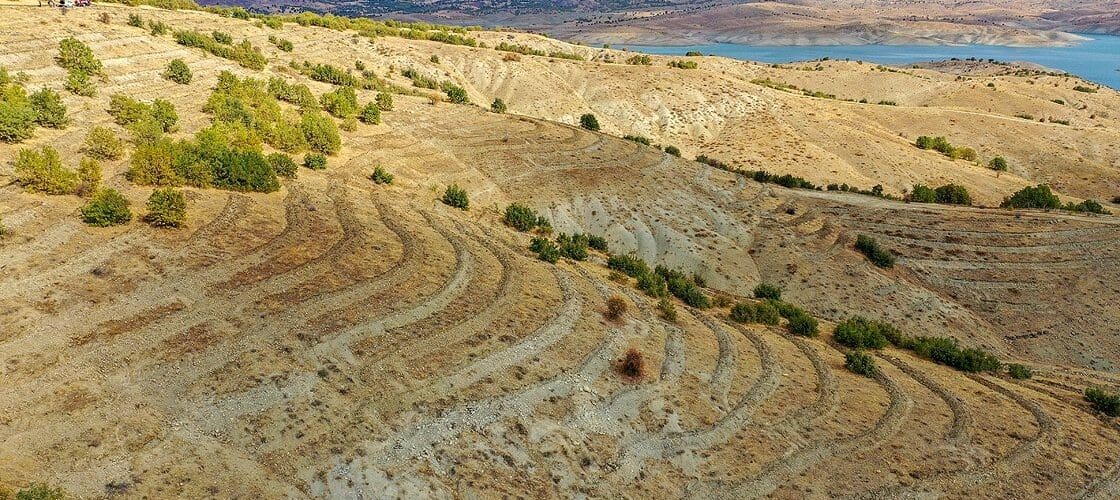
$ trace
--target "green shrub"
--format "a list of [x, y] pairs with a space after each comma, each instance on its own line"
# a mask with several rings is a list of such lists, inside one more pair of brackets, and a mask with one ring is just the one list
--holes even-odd
[[589, 247], [598, 251], [605, 253], [609, 251], [608, 246], [608, 242], [604, 237], [592, 235], [588, 235], [588, 243]]
[[300, 124], [300, 128], [303, 132], [307, 143], [312, 150], [319, 153], [330, 155], [336, 154], [341, 149], [341, 137], [335, 124], [331, 119], [317, 112], [309, 112], [303, 114]]
[[469, 209], [469, 200], [467, 192], [462, 188], [455, 184], [451, 184], [446, 189], [441, 201], [445, 204], [465, 211]]
[[638, 135], [625, 135], [622, 139], [626, 140], [639, 143], [645, 145], [651, 145], [651, 140], [646, 137]]
[[285, 52], [292, 52], [294, 46], [291, 41], [283, 38], [279, 38], [272, 35], [270, 35], [268, 39], [270, 43], [271, 43], [279, 49]]
[[544, 219], [529, 207], [518, 203], [511, 203], [506, 209], [504, 214], [503, 221], [506, 225], [523, 232], [530, 231], [538, 227], [539, 223]]
[[989, 167], [993, 170], [1000, 171], [1007, 171], [1009, 167], [1006, 159], [1000, 156], [998, 156], [991, 159], [989, 163]]
[[182, 191], [171, 188], [154, 190], [147, 201], [148, 212], [143, 219], [154, 227], [177, 228], [182, 226], [186, 217], [186, 200]]
[[839, 343], [850, 348], [861, 349], [881, 349], [888, 344], [887, 333], [883, 327], [889, 325], [876, 321], [872, 321], [860, 316], [856, 316], [846, 319], [836, 326], [832, 337]]
[[936, 192], [931, 188], [921, 184], [916, 184], [913, 188], [907, 198], [908, 201], [916, 203], [935, 203], [937, 200]]
[[66, 108], [61, 99], [58, 93], [47, 88], [43, 88], [38, 91], [30, 95], [29, 100], [36, 116], [36, 123], [43, 127], [59, 129], [64, 128], [69, 122]]
[[1024, 208], [1047, 209], [1054, 209], [1061, 208], [1061, 203], [1058, 197], [1052, 193], [1048, 186], [1042, 184], [1032, 187], [1026, 187], [1015, 193], [1011, 196], [1004, 199], [1000, 206], [1003, 208]]
[[863, 235], [858, 235], [855, 248], [862, 253], [875, 265], [882, 268], [890, 268], [894, 266], [894, 256], [887, 250], [881, 247], [873, 238]]
[[340, 118], [349, 118], [357, 115], [359, 110], [355, 90], [351, 87], [339, 87], [333, 91], [323, 94], [320, 99], [320, 106], [331, 114]]
[[695, 61], [674, 60], [668, 63], [669, 67], [680, 69], [697, 69], [699, 64]]
[[531, 242], [530, 249], [535, 252], [540, 260], [554, 264], [558, 262], [561, 257], [560, 249], [550, 240], [544, 237], [537, 236], [533, 238]]
[[953, 184], [948, 184], [939, 187], [935, 190], [937, 202], [942, 204], [965, 205], [971, 205], [971, 197], [966, 188], [962, 186]]
[[1105, 390], [1099, 387], [1090, 387], [1085, 390], [1085, 398], [1092, 406], [1096, 410], [1108, 416], [1113, 417], [1120, 416], [1120, 395]]
[[19, 490], [15, 495], [14, 500], [64, 500], [66, 497], [65, 491], [61, 488], [51, 488], [47, 485], [43, 483], [33, 483], [27, 488]]
[[349, 132], [353, 132], [357, 130], [358, 126], [358, 119], [352, 116], [346, 118], [342, 120], [341, 124], [337, 127], [341, 130]]
[[495, 98], [490, 107], [491, 111], [495, 113], [503, 114], [507, 112], [507, 105], [503, 100], [499, 98]]
[[645, 261], [633, 254], [627, 254], [623, 255], [613, 255], [608, 258], [607, 264], [609, 269], [615, 270], [623, 273], [630, 277], [637, 278], [641, 276], [651, 274], [651, 270]]
[[585, 261], [588, 257], [588, 239], [586, 235], [580, 234], [569, 235], [562, 233], [557, 237], [557, 244], [563, 257], [577, 261]]
[[166, 34], [170, 29], [168, 25], [162, 22], [153, 20], [149, 20], [148, 25], [149, 30], [151, 35], [156, 36], [161, 36]]
[[178, 116], [173, 104], [163, 99], [156, 99], [150, 104], [142, 103], [122, 94], [114, 94], [110, 100], [110, 107], [108, 111], [118, 125], [126, 126], [138, 123], [148, 119], [154, 121], [159, 127], [162, 132], [170, 132], [174, 130], [178, 120]]
[[657, 298], [665, 298], [670, 295], [666, 281], [661, 275], [651, 272], [647, 272], [638, 276], [636, 284], [637, 288], [649, 296]]
[[1032, 378], [1033, 374], [1032, 370], [1028, 367], [1024, 365], [1016, 363], [1012, 363], [1007, 366], [1009, 375], [1014, 379], [1027, 379]]
[[1099, 91], [1095, 88], [1081, 85], [1073, 86], [1073, 90], [1080, 92], [1087, 93], [1096, 93]]
[[59, 153], [52, 147], [48, 145], [43, 145], [40, 150], [21, 149], [18, 154], [18, 158], [15, 165], [15, 176], [18, 183], [29, 191], [55, 195], [72, 194], [77, 186], [78, 180], [76, 173], [63, 167]]
[[[130, 161], [130, 167], [126, 174], [126, 178], [131, 182], [142, 185], [167, 186], [182, 184], [183, 180], [173, 168], [174, 161], [173, 154], [174, 145], [170, 139], [160, 138], [153, 141], [138, 143]], [[206, 164], [207, 169], [210, 165]]]
[[267, 59], [246, 40], [234, 45], [228, 45], [220, 43], [213, 38], [194, 31], [185, 30], [175, 32], [176, 42], [184, 46], [202, 49], [216, 56], [235, 61], [245, 68], [256, 70], [263, 70], [267, 64]]
[[447, 96], [450, 102], [457, 104], [470, 104], [470, 99], [465, 89], [450, 82], [445, 81], [441, 84], [441, 88]]
[[93, 195], [101, 188], [102, 176], [102, 172], [100, 164], [94, 159], [88, 158], [84, 158], [80, 161], [77, 173], [77, 184], [75, 190], [75, 194], [84, 197]]
[[273, 171], [279, 176], [291, 178], [297, 177], [298, 166], [290, 156], [282, 153], [272, 153], [267, 156], [267, 159]]
[[817, 320], [806, 312], [798, 310], [798, 313], [788, 316], [788, 330], [795, 335], [809, 337], [816, 337], [819, 333], [819, 324]]
[[875, 375], [877, 371], [873, 358], [865, 352], [858, 350], [855, 350], [845, 353], [845, 367], [850, 371], [857, 374], [870, 377]]
[[327, 159], [323, 154], [311, 152], [305, 155], [303, 165], [305, 167], [312, 170], [321, 170], [326, 169]]
[[649, 55], [641, 54], [637, 54], [626, 59], [626, 63], [630, 65], [652, 65], [652, 59]]
[[141, 16], [137, 14], [133, 13], [129, 14], [127, 24], [133, 27], [144, 28], [145, 24]]
[[233, 149], [225, 149], [217, 152], [211, 166], [211, 173], [213, 185], [223, 189], [246, 192], [272, 192], [278, 190], [280, 186], [276, 174], [263, 154], [257, 151]]
[[0, 85], [0, 137], [0, 141], [8, 143], [17, 143], [32, 137], [34, 131], [37, 115], [23, 88], [17, 85], [9, 85], [6, 88]]
[[231, 45], [233, 42], [232, 36], [227, 33], [219, 31], [212, 31], [212, 37], [216, 42], [227, 45]]
[[704, 294], [701, 289], [693, 279], [686, 276], [679, 271], [669, 269], [662, 266], [658, 266], [655, 271], [665, 279], [670, 293], [690, 306], [703, 309], [711, 306], [711, 299]]
[[368, 102], [363, 108], [359, 116], [359, 118], [363, 123], [375, 125], [381, 123], [381, 108], [374, 102]]
[[1110, 215], [1110, 212], [1103, 207], [1100, 203], [1092, 199], [1088, 199], [1076, 204], [1072, 203], [1068, 203], [1064, 208], [1071, 211]]
[[679, 148], [671, 145], [666, 147], [664, 151], [668, 154], [673, 155], [671, 156], [681, 157], [681, 152]]
[[580, 126], [587, 130], [596, 131], [600, 131], [600, 125], [595, 115], [588, 113], [590, 114], [585, 114], [580, 117]]
[[777, 309], [771, 305], [766, 303], [761, 303], [755, 304], [747, 302], [742, 302], [734, 305], [731, 309], [729, 318], [738, 323], [757, 323], [772, 326], [778, 325], [780, 320], [780, 315]]
[[388, 185], [393, 184], [394, 176], [381, 166], [378, 164], [371, 175], [371, 179], [375, 184], [382, 185]]
[[128, 223], [132, 218], [128, 200], [116, 190], [109, 188], [98, 191], [86, 205], [81, 208], [82, 219], [86, 223], [93, 226], [104, 227]]
[[956, 339], [945, 337], [916, 337], [912, 338], [905, 338], [898, 344], [902, 347], [911, 350], [920, 356], [931, 360], [937, 363], [949, 366], [962, 371], [971, 372], [992, 372], [1000, 370], [1002, 365], [996, 357], [982, 350], [973, 348], [960, 349]]
[[268, 91], [277, 99], [297, 105], [303, 110], [312, 110], [320, 108], [318, 100], [307, 86], [303, 84], [290, 84], [282, 78], [276, 77], [271, 77], [268, 82]]
[[393, 98], [392, 94], [383, 91], [378, 93], [376, 101], [378, 106], [381, 111], [391, 111], [393, 108]]
[[168, 65], [162, 75], [167, 80], [180, 84], [187, 84], [191, 82], [193, 75], [186, 63], [181, 59], [173, 59]]
[[77, 70], [93, 76], [99, 76], [103, 75], [103, 68], [102, 64], [94, 55], [91, 49], [85, 44], [73, 37], [68, 37], [63, 39], [59, 43], [59, 52], [56, 58], [56, 62], [62, 67], [68, 70]]
[[677, 318], [677, 312], [674, 304], [667, 297], [662, 297], [658, 303], [658, 308], [664, 320], [671, 322], [676, 322]]
[[754, 297], [760, 299], [767, 299], [780, 300], [782, 291], [778, 286], [773, 285], [766, 283], [760, 283], [753, 290]]
[[89, 73], [79, 70], [69, 70], [64, 86], [65, 89], [76, 95], [84, 97], [93, 97], [97, 95], [97, 88]]

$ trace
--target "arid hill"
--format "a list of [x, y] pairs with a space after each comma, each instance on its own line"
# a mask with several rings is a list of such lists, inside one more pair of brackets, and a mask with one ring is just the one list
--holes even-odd
[[[898, 195], [915, 184], [962, 183], [979, 204], [993, 205], [1025, 185], [1050, 182], [1067, 202], [1117, 195], [1117, 93], [1073, 91], [1085, 81], [1001, 66], [907, 70], [837, 61], [776, 67], [699, 57], [697, 69], [670, 68], [668, 57], [627, 65], [630, 53], [593, 49], [522, 34], [469, 32], [477, 47], [230, 17], [204, 12], [103, 5], [61, 12], [24, 4], [2, 9], [0, 63], [30, 93], [44, 86], [60, 93], [70, 121], [63, 129], [40, 127], [20, 143], [0, 143], [0, 428], [0, 496], [42, 482], [82, 498], [385, 497], [450, 496], [1113, 498], [1120, 494], [1120, 425], [1084, 400], [1086, 387], [1117, 391], [1120, 218], [1109, 215], [910, 203], [875, 196], [761, 184], [731, 169], [765, 170]], [[166, 134], [183, 144], [224, 118], [214, 109], [240, 110], [230, 122], [256, 119], [240, 98], [215, 99], [233, 76], [308, 85], [315, 97], [338, 92], [324, 64], [359, 76], [395, 92], [379, 123], [357, 123], [321, 171], [305, 168], [265, 193], [185, 186], [187, 222], [176, 230], [143, 222], [154, 186], [136, 180], [152, 131], [113, 122], [112, 95], [171, 102], [179, 118]], [[106, 126], [126, 142], [122, 156], [101, 162], [103, 183], [129, 200], [134, 220], [105, 228], [83, 224], [84, 197], [31, 192], [16, 176], [21, 149], [52, 146], [68, 169], [78, 165], [91, 127]], [[517, 201], [550, 221], [553, 233], [601, 235], [615, 259], [628, 254], [682, 273], [676, 279], [711, 302], [693, 307], [678, 298], [647, 296], [634, 279], [608, 269], [608, 252], [548, 263], [529, 250], [532, 236], [502, 224], [503, 212]], [[901, 343], [867, 352], [878, 369], [869, 377], [852, 372], [836, 326], [856, 314], [894, 325], [900, 335], [947, 337], [1033, 371], [1031, 378], [1012, 378], [1005, 369], [965, 373]], [[104, 65], [95, 97], [73, 95], [57, 56], [60, 41], [73, 35]], [[818, 336], [797, 336], [793, 318], [743, 322], [731, 306], [763, 309], [750, 295], [761, 282], [781, 287], [781, 307], [802, 308], [818, 322]], [[175, 42], [181, 30], [253, 44], [267, 61], [261, 70]], [[918, 135], [936, 135], [976, 149], [982, 165], [914, 147]], [[853, 248], [859, 235], [870, 236], [895, 256], [894, 267], [880, 269]], [[162, 76], [171, 60], [182, 59], [194, 76], [182, 85]], [[452, 183], [470, 194], [468, 211], [440, 202]], [[476, 105], [503, 99], [507, 114], [452, 101], [460, 89]], [[994, 154], [1006, 157], [1011, 169], [999, 175], [984, 165]], [[285, 117], [321, 113], [273, 100]], [[525, 45], [545, 56], [494, 50], [500, 42]], [[378, 88], [357, 89], [358, 103], [377, 102]], [[598, 117], [600, 133], [577, 126], [587, 112]], [[728, 162], [722, 169], [691, 160], [701, 154]], [[370, 180], [377, 166], [394, 177], [390, 185]], [[237, 142], [273, 153], [248, 134]], [[653, 145], [680, 147], [680, 158]], [[620, 138], [640, 134], [654, 145]]]

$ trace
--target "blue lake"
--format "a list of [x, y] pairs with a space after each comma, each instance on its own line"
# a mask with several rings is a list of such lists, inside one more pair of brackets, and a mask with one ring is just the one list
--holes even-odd
[[874, 63], [899, 65], [919, 62], [971, 57], [1009, 62], [1024, 61], [1067, 72], [1120, 90], [1120, 36], [1086, 34], [1092, 40], [1070, 47], [1051, 47], [1029, 48], [976, 45], [946, 46], [894, 45], [792, 46], [757, 46], [733, 44], [713, 44], [689, 46], [651, 46], [625, 45], [631, 50], [654, 54], [681, 55], [688, 51], [697, 51], [707, 54], [768, 63], [783, 63], [824, 58], [861, 60]]

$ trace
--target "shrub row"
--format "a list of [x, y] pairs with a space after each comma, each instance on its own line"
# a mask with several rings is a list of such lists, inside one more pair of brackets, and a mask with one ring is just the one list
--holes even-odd
[[528, 206], [518, 203], [511, 203], [506, 209], [504, 214], [503, 221], [506, 225], [523, 232], [531, 231], [538, 229], [544, 232], [551, 232], [551, 226], [548, 220], [543, 216], [538, 214]]
[[866, 235], [858, 235], [856, 241], [855, 248], [862, 253], [875, 265], [882, 268], [889, 268], [894, 267], [895, 259], [892, 253], [878, 244], [876, 240]]
[[910, 193], [906, 198], [906, 201], [918, 203], [933, 203], [957, 205], [971, 205], [972, 201], [970, 194], [965, 187], [954, 184], [947, 184], [934, 189], [921, 184], [916, 184], [913, 188]]
[[966, 147], [955, 147], [944, 137], [919, 136], [914, 144], [919, 148], [925, 150], [935, 150], [952, 159], [963, 159], [969, 161], [974, 161], [978, 158], [974, 149]]
[[961, 348], [955, 339], [947, 337], [907, 337], [891, 324], [881, 321], [877, 321], [858, 316], [846, 319], [837, 325], [834, 331], [834, 340], [843, 345], [855, 349], [881, 349], [889, 344], [912, 351], [918, 356], [967, 372], [987, 372], [998, 371], [1002, 366], [1001, 362], [993, 355], [981, 349], [969, 348]]
[[190, 30], [175, 31], [175, 38], [177, 43], [189, 47], [200, 48], [216, 56], [235, 61], [243, 67], [255, 70], [263, 70], [269, 61], [248, 41], [244, 39], [241, 43], [228, 45], [220, 42], [213, 37]]
[[1000, 206], [1004, 208], [1060, 209], [1078, 212], [1101, 214], [1110, 214], [1100, 203], [1094, 200], [1085, 200], [1079, 203], [1068, 203], [1063, 206], [1057, 195], [1053, 194], [1048, 186], [1041, 184], [1037, 186], [1023, 188], [1012, 195], [1004, 199]]

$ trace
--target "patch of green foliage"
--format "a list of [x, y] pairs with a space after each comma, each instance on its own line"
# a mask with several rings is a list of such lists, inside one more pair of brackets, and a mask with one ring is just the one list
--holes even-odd
[[471, 102], [465, 89], [449, 81], [445, 81], [441, 83], [441, 88], [447, 96], [449, 101], [456, 104], [468, 104]]
[[266, 158], [269, 164], [277, 176], [292, 178], [296, 177], [298, 172], [298, 166], [292, 158], [286, 154], [277, 152], [268, 155]]
[[1028, 379], [1032, 378], [1033, 374], [1032, 370], [1028, 367], [1024, 365], [1016, 363], [1012, 363], [1007, 366], [1009, 375], [1014, 379]]
[[186, 199], [182, 191], [172, 188], [155, 189], [147, 200], [147, 208], [148, 212], [143, 219], [154, 227], [177, 228], [184, 224], [186, 216]]
[[73, 171], [64, 167], [59, 152], [49, 145], [44, 145], [39, 150], [29, 149], [20, 149], [14, 171], [17, 182], [30, 192], [34, 192], [55, 195], [73, 194], [78, 184], [77, 174]]
[[388, 185], [393, 184], [394, 176], [381, 166], [379, 164], [374, 170], [370, 178], [375, 184], [382, 185]]
[[668, 63], [669, 67], [680, 69], [697, 69], [699, 64], [695, 61], [674, 60]]
[[877, 241], [870, 237], [865, 235], [858, 235], [855, 248], [862, 253], [875, 265], [882, 268], [889, 268], [894, 267], [895, 259], [891, 252], [879, 245]]
[[556, 243], [560, 250], [561, 255], [566, 258], [577, 261], [585, 261], [588, 257], [588, 251], [589, 245], [587, 236], [582, 234], [574, 234], [570, 236], [564, 233], [560, 233], [557, 237]]
[[190, 83], [193, 77], [193, 75], [190, 69], [182, 59], [173, 59], [168, 65], [162, 75], [166, 79], [173, 82], [184, 85]]
[[546, 237], [538, 236], [531, 240], [530, 250], [536, 253], [539, 260], [554, 264], [558, 262], [561, 257], [561, 252], [559, 247]]
[[176, 42], [187, 47], [199, 48], [216, 56], [235, 61], [243, 67], [259, 71], [264, 69], [268, 61], [249, 41], [245, 40], [237, 44], [228, 45], [221, 43], [210, 36], [189, 30], [175, 31]]
[[525, 232], [535, 230], [533, 229], [551, 230], [551, 225], [547, 219], [527, 206], [519, 203], [513, 203], [506, 207], [503, 218], [503, 222], [507, 225], [519, 231]]
[[1042, 184], [1032, 187], [1026, 187], [1015, 193], [1011, 196], [1004, 199], [1000, 206], [1006, 208], [1058, 209], [1062, 206], [1059, 198], [1053, 194], [1048, 186]]
[[583, 114], [580, 118], [580, 126], [587, 130], [596, 131], [600, 131], [600, 125], [595, 115], [589, 113], [587, 114]]
[[685, 275], [682, 272], [662, 266], [657, 266], [656, 273], [664, 278], [671, 294], [681, 300], [689, 306], [703, 309], [711, 306], [711, 300], [708, 296], [704, 294], [700, 287], [693, 278]]
[[320, 153], [310, 152], [305, 155], [303, 163], [303, 166], [311, 170], [322, 170], [326, 168], [327, 164], [327, 160], [326, 156]]
[[380, 124], [381, 120], [381, 110], [376, 102], [370, 101], [362, 109], [359, 115], [359, 119], [364, 123], [373, 125]]
[[342, 118], [348, 118], [356, 116], [359, 110], [356, 93], [353, 88], [344, 86], [323, 94], [320, 98], [320, 104], [324, 110], [337, 117]]
[[736, 304], [731, 308], [729, 318], [737, 323], [757, 323], [771, 326], [775, 326], [779, 324], [781, 317], [779, 311], [773, 305], [766, 302], [757, 303], [745, 302], [741, 302]]
[[441, 200], [446, 205], [465, 211], [469, 209], [469, 198], [467, 192], [456, 184], [452, 184], [447, 187]]
[[103, 227], [126, 224], [133, 219], [128, 200], [116, 190], [109, 188], [99, 190], [81, 210], [82, 218], [85, 223], [92, 226]]
[[81, 151], [90, 157], [101, 160], [117, 160], [122, 156], [124, 148], [124, 143], [120, 140], [112, 129], [98, 126], [90, 130], [85, 141], [82, 146]]
[[57, 92], [47, 88], [43, 88], [38, 91], [33, 93], [28, 97], [32, 108], [35, 113], [35, 122], [42, 127], [60, 129], [64, 128], [69, 122], [66, 108]]
[[870, 355], [863, 351], [859, 350], [853, 350], [845, 353], [845, 367], [850, 371], [857, 374], [869, 377], [874, 376], [877, 372], [877, 368], [873, 359]]
[[506, 113], [508, 108], [506, 104], [503, 100], [499, 98], [495, 98], [490, 107], [491, 111], [495, 113], [502, 114]]
[[1111, 417], [1115, 417], [1120, 416], [1120, 394], [1107, 391], [1100, 387], [1090, 387], [1085, 390], [1085, 398], [1095, 410]]
[[766, 283], [760, 283], [754, 288], [753, 293], [754, 297], [758, 299], [765, 299], [780, 300], [782, 292], [778, 286]]

